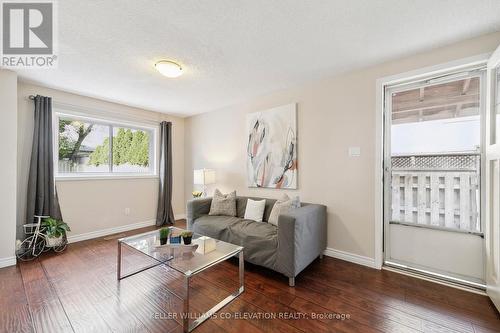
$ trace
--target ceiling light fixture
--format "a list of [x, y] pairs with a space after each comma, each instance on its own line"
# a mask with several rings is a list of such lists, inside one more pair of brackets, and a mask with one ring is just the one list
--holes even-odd
[[157, 70], [163, 75], [170, 78], [174, 78], [178, 77], [182, 75], [183, 71], [182, 67], [178, 64], [172, 61], [164, 60], [160, 60], [162, 61], [158, 61], [155, 65], [156, 70]]

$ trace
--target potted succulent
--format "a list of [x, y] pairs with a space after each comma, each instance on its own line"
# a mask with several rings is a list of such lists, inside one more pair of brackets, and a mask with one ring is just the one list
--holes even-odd
[[187, 245], [191, 244], [193, 233], [192, 231], [183, 231], [181, 235], [184, 241], [184, 244]]
[[167, 243], [170, 231], [170, 229], [168, 228], [163, 228], [161, 229], [160, 230], [160, 243], [161, 245], [165, 245]]
[[52, 218], [47, 218], [43, 220], [42, 225], [45, 230], [44, 232], [46, 236], [46, 247], [56, 247], [62, 244], [62, 243], [67, 231], [71, 231], [70, 227], [65, 222]]

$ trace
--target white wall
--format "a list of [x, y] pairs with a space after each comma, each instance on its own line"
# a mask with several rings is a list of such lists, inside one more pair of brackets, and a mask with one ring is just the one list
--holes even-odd
[[16, 142], [17, 144], [17, 77], [16, 73], [9, 71], [0, 69], [0, 128], [0, 150], [2, 153], [2, 163], [0, 163], [0, 263], [0, 267], [2, 267], [15, 264], [15, 251], [16, 191], [17, 157]]
[[[137, 227], [137, 223], [147, 223], [152, 224], [156, 217], [158, 185], [158, 179], [140, 179], [119, 179], [56, 181], [63, 218], [71, 227], [72, 231], [68, 236], [73, 237], [84, 234], [95, 236], [96, 231], [112, 228], [125, 228], [130, 225]], [[54, 103], [74, 105], [88, 110], [89, 115], [105, 117], [123, 118], [123, 120], [150, 121], [159, 122], [163, 120], [172, 121], [173, 161], [173, 206], [174, 214], [178, 217], [183, 215], [185, 211], [184, 188], [184, 119], [160, 113], [143, 110], [35, 85], [20, 82], [18, 86], [18, 157], [17, 198], [17, 218], [20, 224], [24, 223], [26, 212], [26, 194], [33, 129], [33, 101], [28, 100], [28, 96], [38, 94], [53, 97]], [[130, 215], [125, 214], [125, 208], [130, 208]]]
[[[326, 204], [328, 208], [328, 248], [356, 255], [358, 259], [367, 262], [373, 261], [374, 256], [375, 154], [375, 131], [376, 79], [383, 77], [493, 51], [500, 42], [500, 32], [464, 41], [420, 54], [368, 68], [350, 72], [317, 82], [259, 97], [240, 105], [232, 106], [186, 119], [185, 128], [185, 193], [188, 200], [192, 187], [192, 169], [211, 168], [216, 169], [218, 186], [223, 191], [237, 190], [239, 195], [250, 195], [277, 198], [282, 192], [277, 190], [247, 188], [245, 178], [246, 158], [245, 114], [294, 102], [298, 103], [298, 172], [299, 189], [292, 193], [300, 195], [303, 201]], [[352, 146], [361, 147], [361, 157], [354, 158], [348, 157], [348, 148]]]

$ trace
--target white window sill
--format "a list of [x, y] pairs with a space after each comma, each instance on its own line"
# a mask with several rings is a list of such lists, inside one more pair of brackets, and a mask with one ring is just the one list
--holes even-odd
[[158, 179], [159, 177], [158, 175], [150, 174], [146, 174], [142, 175], [138, 174], [107, 174], [103, 175], [66, 175], [62, 176], [62, 175], [55, 176], [56, 182], [63, 181], [79, 181], [100, 180], [116, 180], [139, 179]]

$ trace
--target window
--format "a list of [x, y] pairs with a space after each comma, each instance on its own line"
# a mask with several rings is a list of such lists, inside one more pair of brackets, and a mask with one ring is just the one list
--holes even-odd
[[61, 176], [91, 176], [114, 175], [150, 175], [155, 174], [155, 139], [156, 129], [152, 127], [119, 124], [101, 120], [61, 114], [57, 114], [55, 118], [58, 128], [56, 142], [57, 152], [56, 175]]

